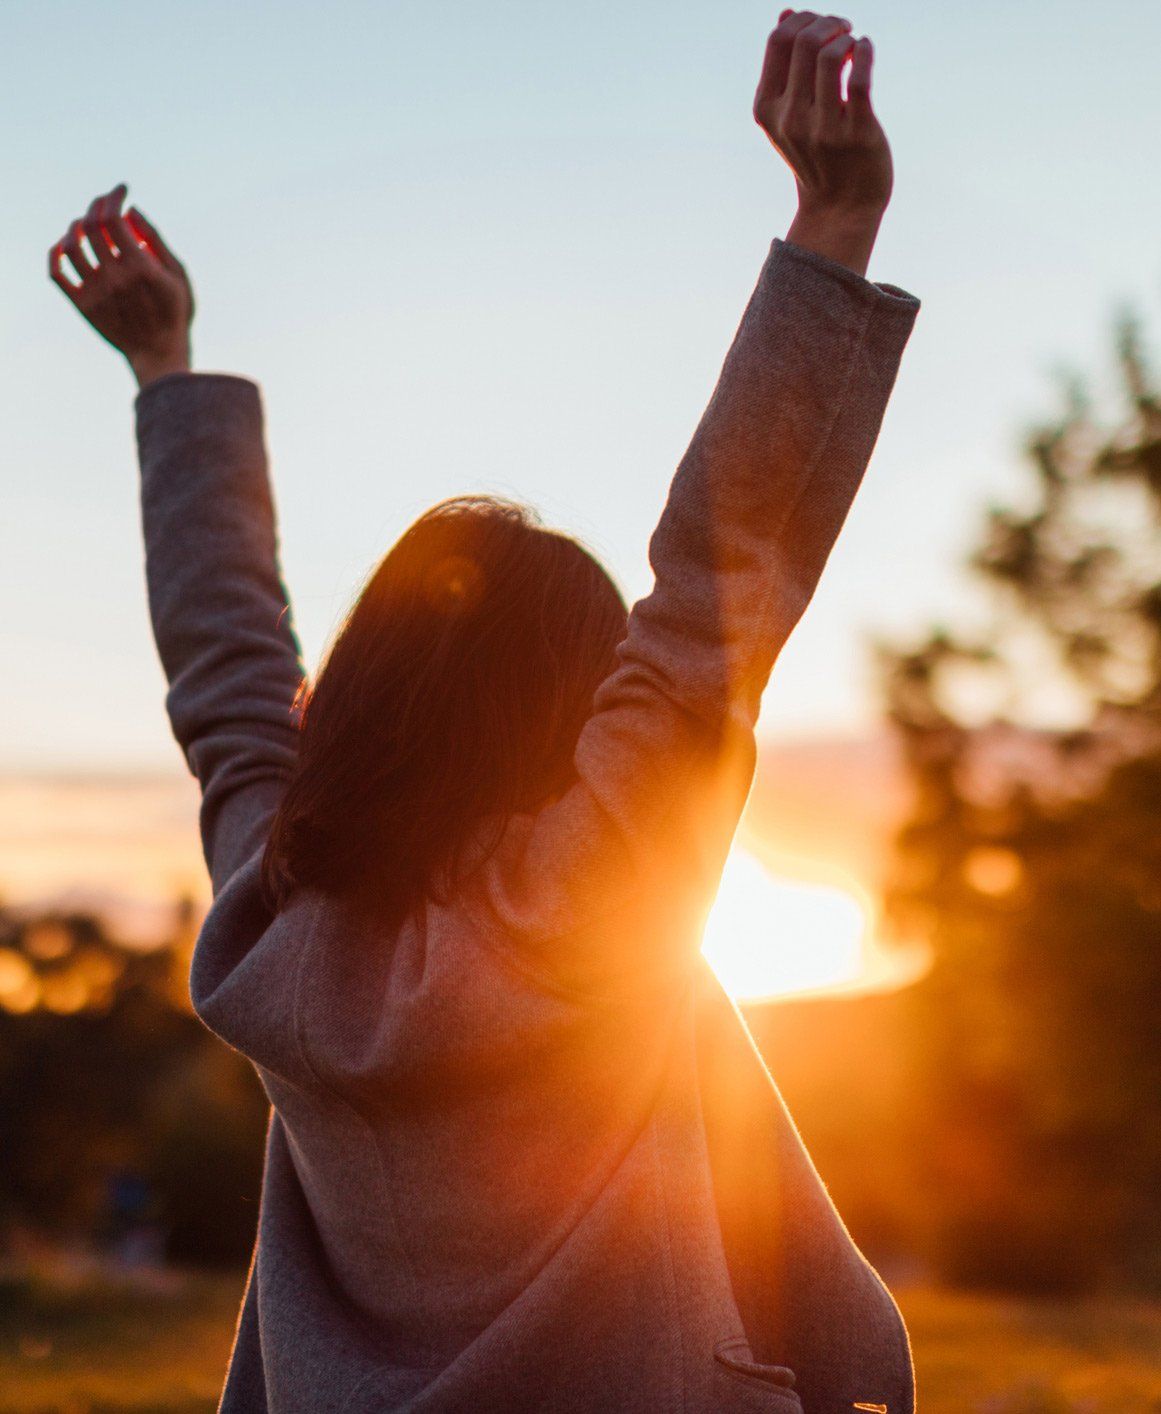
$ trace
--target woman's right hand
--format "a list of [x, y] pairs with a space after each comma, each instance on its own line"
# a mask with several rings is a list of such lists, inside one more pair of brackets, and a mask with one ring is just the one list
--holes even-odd
[[[166, 374], [190, 370], [190, 328], [194, 311], [193, 291], [186, 271], [145, 217], [134, 208], [122, 211], [127, 187], [121, 185], [92, 201], [85, 216], [71, 223], [68, 232], [49, 252], [49, 275], [95, 330], [126, 357], [141, 387]], [[77, 280], [69, 279], [64, 263], [66, 256]]]
[[[864, 274], [874, 241], [893, 188], [893, 165], [889, 143], [870, 103], [874, 51], [869, 38], [854, 38], [849, 20], [786, 9], [770, 37], [753, 109], [755, 119], [794, 173], [800, 209], [787, 238]], [[845, 98], [841, 76], [848, 63], [851, 67]]]

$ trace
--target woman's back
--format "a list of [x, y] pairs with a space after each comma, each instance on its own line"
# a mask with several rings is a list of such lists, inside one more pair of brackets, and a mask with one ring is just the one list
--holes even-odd
[[[707, 1398], [715, 1374], [712, 1359], [682, 1370], [681, 1331], [695, 1326], [725, 1337], [742, 1334], [721, 1250], [702, 1250], [716, 1228], [693, 1066], [691, 989], [627, 989], [618, 995], [584, 996], [536, 975], [460, 905], [435, 906], [391, 935], [319, 893], [304, 894], [278, 915], [216, 989], [204, 993], [201, 979], [214, 973], [215, 928], [236, 948], [239, 920], [230, 906], [230, 886], [202, 938], [193, 980], [195, 1003], [208, 1025], [256, 1061], [276, 1110], [255, 1286], [265, 1299], [264, 1379], [311, 1408], [365, 1379], [369, 1409], [425, 1394], [417, 1408], [485, 1408], [502, 1388], [511, 1408], [614, 1408], [628, 1380], [671, 1388], [675, 1408], [683, 1385]], [[342, 1327], [342, 1343], [358, 1360], [319, 1366], [301, 1332], [305, 1289], [319, 1305], [310, 1322]], [[247, 1351], [238, 1349], [234, 1381], [247, 1380]], [[255, 882], [239, 877], [235, 897]]]

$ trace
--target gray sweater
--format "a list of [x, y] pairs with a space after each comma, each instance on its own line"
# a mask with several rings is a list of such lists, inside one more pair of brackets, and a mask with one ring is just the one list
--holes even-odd
[[448, 904], [432, 904], [392, 934], [351, 916], [342, 901], [303, 890], [273, 917], [258, 886], [262, 845], [297, 752], [292, 705], [303, 674], [280, 574], [257, 388], [238, 378], [177, 374], [148, 386], [137, 405], [149, 597], [174, 731], [203, 790], [202, 834], [216, 897], [196, 947], [190, 989], [200, 1018], [254, 1063], [272, 1103], [257, 1245], [222, 1405], [225, 1411], [571, 1411], [911, 1411], [914, 1400], [907, 1338], [892, 1299], [847, 1236], [736, 1013], [698, 956], [700, 932], [751, 781], [758, 702], [776, 656], [809, 600], [865, 470], [918, 306], [913, 297], [775, 241], [706, 413], [678, 471], [650, 548], [656, 587], [633, 610], [616, 669], [601, 687], [576, 751], [577, 784], [538, 813], [509, 820], [499, 851]]

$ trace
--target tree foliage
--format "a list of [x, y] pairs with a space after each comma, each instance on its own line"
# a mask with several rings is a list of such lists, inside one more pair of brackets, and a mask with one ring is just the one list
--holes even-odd
[[991, 508], [970, 565], [992, 615], [986, 633], [934, 629], [918, 644], [879, 649], [888, 715], [902, 742], [913, 791], [911, 813], [898, 835], [887, 912], [896, 933], [928, 940], [934, 964], [910, 997], [918, 1075], [914, 1136], [931, 1253], [949, 1278], [1024, 1287], [1080, 1288], [1112, 1276], [1161, 1281], [1161, 1035], [1156, 1016], [1161, 990], [1161, 394], [1148, 369], [1137, 324], [1126, 318], [1118, 330], [1120, 400], [1103, 418], [1079, 384], [1066, 388], [1059, 416], [1026, 438], [1027, 496], [1023, 504]]
[[0, 1254], [28, 1239], [116, 1250], [129, 1229], [156, 1233], [157, 1255], [185, 1264], [243, 1264], [252, 1247], [268, 1104], [247, 1062], [221, 1045], [191, 1014], [184, 983], [194, 919], [185, 906], [169, 944], [147, 952], [122, 946], [97, 917], [81, 914], [18, 915], [0, 908]]

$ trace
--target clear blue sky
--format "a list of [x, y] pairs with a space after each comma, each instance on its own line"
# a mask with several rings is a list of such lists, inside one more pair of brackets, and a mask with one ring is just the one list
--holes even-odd
[[[0, 663], [0, 766], [171, 764], [143, 598], [127, 369], [78, 320], [43, 274], [45, 249], [94, 192], [122, 179], [189, 264], [200, 299], [194, 351], [201, 367], [253, 374], [265, 385], [287, 569], [311, 661], [368, 566], [422, 507], [453, 490], [489, 488], [526, 498], [595, 545], [633, 596], [648, 588], [645, 546], [671, 474], [701, 411], [767, 245], [792, 217], [792, 183], [748, 116], [764, 38], [780, 7], [744, 0], [451, 3], [447, 0], [108, 3], [7, 0], [0, 15], [0, 168], [8, 213], [0, 223]], [[1161, 274], [1161, 196], [1151, 160], [1161, 116], [1155, 69], [1161, 29], [1157, 0], [1129, 0], [1110, 11], [1068, 0], [936, 5], [927, 0], [865, 1], [848, 13], [879, 44], [878, 106], [896, 150], [897, 188], [871, 274], [912, 288], [926, 302], [871, 473], [818, 598], [776, 672], [762, 718], [768, 733], [856, 728], [872, 719], [863, 646], [866, 630], [907, 627], [953, 610], [963, 592], [956, 565], [981, 501], [1019, 486], [1013, 444], [1026, 420], [1051, 406], [1054, 367], [1105, 368], [1109, 319], [1124, 300], [1153, 313]]]

